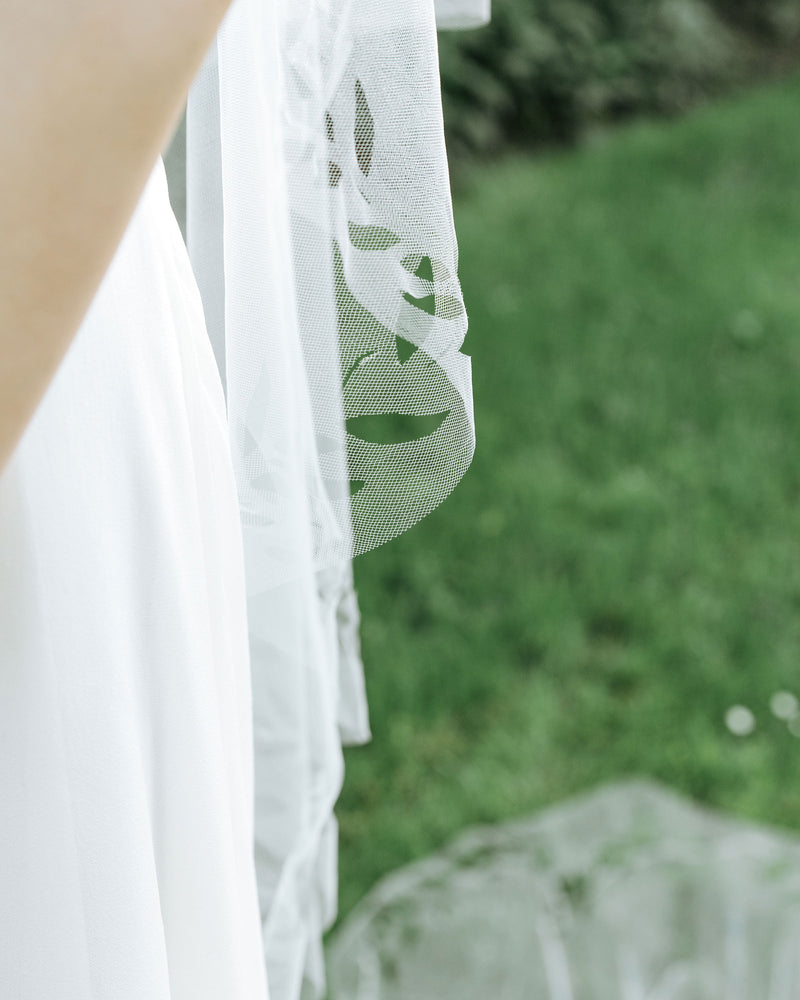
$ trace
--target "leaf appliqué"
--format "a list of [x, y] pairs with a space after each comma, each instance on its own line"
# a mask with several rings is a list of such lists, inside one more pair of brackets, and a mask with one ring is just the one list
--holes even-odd
[[363, 87], [360, 80], [356, 80], [355, 87], [355, 128], [354, 132], [356, 157], [359, 167], [364, 175], [368, 176], [371, 168], [374, 150], [375, 130], [374, 120], [371, 113]]
[[449, 416], [450, 410], [435, 414], [415, 415], [391, 413], [383, 414], [371, 414], [353, 417], [346, 420], [346, 426], [348, 433], [363, 441], [381, 445], [399, 444], [418, 440], [429, 436], [437, 431]]
[[348, 229], [351, 243], [357, 249], [367, 251], [382, 251], [400, 242], [400, 237], [391, 231], [377, 225], [357, 225], [349, 222]]

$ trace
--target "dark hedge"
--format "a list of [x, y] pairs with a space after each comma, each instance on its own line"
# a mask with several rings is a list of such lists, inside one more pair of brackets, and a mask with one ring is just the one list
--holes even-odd
[[800, 0], [523, 0], [494, 0], [492, 22], [487, 28], [465, 33], [441, 33], [440, 48], [446, 126], [451, 154], [456, 158], [466, 153], [491, 153], [509, 145], [535, 145], [571, 142], [589, 125], [618, 120], [645, 113], [673, 115], [762, 73], [771, 53], [788, 47], [800, 35]]

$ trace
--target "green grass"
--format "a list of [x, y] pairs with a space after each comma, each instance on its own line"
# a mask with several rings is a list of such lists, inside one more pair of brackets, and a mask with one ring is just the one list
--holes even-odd
[[[441, 845], [465, 825], [523, 815], [597, 783], [625, 775], [647, 775], [736, 814], [800, 829], [800, 743], [768, 713], [769, 696], [778, 688], [800, 689], [800, 128], [800, 80], [766, 88], [675, 123], [636, 125], [570, 155], [515, 159], [473, 171], [455, 206], [474, 369], [478, 448], [473, 467], [451, 498], [421, 525], [356, 563], [374, 741], [347, 753], [347, 782], [339, 805], [342, 916], [381, 874]], [[754, 736], [736, 740], [724, 727], [724, 712], [737, 701], [751, 706], [759, 723]]]

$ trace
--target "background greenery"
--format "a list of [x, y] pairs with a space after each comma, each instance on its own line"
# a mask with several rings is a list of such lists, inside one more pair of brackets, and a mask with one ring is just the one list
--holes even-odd
[[[667, 123], [645, 122], [596, 136], [576, 152], [510, 156], [501, 165], [468, 167], [456, 205], [475, 379], [478, 445], [473, 467], [448, 501], [416, 529], [356, 562], [374, 742], [347, 752], [347, 777], [340, 805], [342, 916], [381, 874], [437, 847], [465, 825], [524, 814], [603, 780], [631, 774], [650, 775], [703, 801], [746, 816], [800, 828], [800, 744], [767, 710], [775, 689], [800, 687], [800, 78], [768, 86]], [[737, 740], [724, 727], [724, 711], [736, 701], [751, 706], [759, 722], [754, 736]]]
[[492, 23], [481, 31], [444, 33], [439, 40], [449, 149], [456, 160], [466, 153], [492, 154], [510, 145], [523, 146], [572, 141], [597, 122], [615, 121], [644, 113], [675, 114], [797, 59], [797, 41], [800, 34], [800, 0], [494, 0]]

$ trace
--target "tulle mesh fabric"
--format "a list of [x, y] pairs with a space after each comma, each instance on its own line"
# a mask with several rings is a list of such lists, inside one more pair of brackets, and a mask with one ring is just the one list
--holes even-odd
[[488, 0], [403, 0], [235, 0], [191, 91], [187, 118], [187, 240], [227, 398], [228, 422], [244, 538], [254, 699], [256, 788], [255, 845], [266, 958], [273, 1000], [323, 995], [322, 934], [336, 914], [336, 820], [332, 812], [343, 778], [342, 743], [365, 743], [370, 735], [357, 633], [358, 615], [349, 560], [409, 528], [448, 495], [468, 467], [474, 447], [470, 362], [461, 349], [468, 323], [457, 275], [457, 257], [442, 120], [435, 15], [443, 26], [477, 25], [488, 18]]
[[[284, 479], [286, 458], [275, 445], [275, 425], [299, 436], [291, 463], [298, 462], [311, 520], [315, 562], [321, 567], [370, 549], [402, 531], [433, 509], [453, 488], [469, 465], [474, 445], [470, 364], [461, 349], [468, 323], [457, 275], [457, 259], [442, 122], [434, 12], [432, 1], [336, 0], [309, 2], [243, 0], [233, 8], [218, 39], [217, 67], [190, 107], [190, 171], [199, 170], [209, 185], [209, 164], [192, 144], [192, 129], [211, 127], [207, 98], [210, 79], [217, 75], [223, 135], [212, 152], [220, 183], [200, 201], [189, 192], [189, 242], [202, 272], [210, 254], [216, 271], [203, 290], [227, 384], [227, 396], [243, 516], [270, 537], [296, 514], [292, 490]], [[282, 330], [280, 358], [268, 333], [278, 324]], [[458, 21], [453, 0], [444, 7], [447, 21]]]

